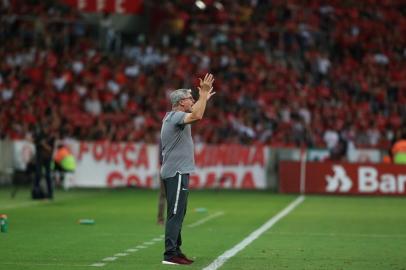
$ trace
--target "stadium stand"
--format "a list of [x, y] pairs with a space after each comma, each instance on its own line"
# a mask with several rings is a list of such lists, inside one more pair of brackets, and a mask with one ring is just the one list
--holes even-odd
[[196, 78], [210, 70], [215, 76], [216, 97], [210, 105], [203, 123], [196, 126], [195, 142], [262, 144], [277, 146], [333, 147], [342, 139], [359, 147], [388, 148], [406, 124], [406, 18], [403, 0], [385, 1], [374, 0], [362, 1], [305, 1], [294, 0], [256, 1], [204, 1], [206, 8], [196, 6], [192, 0], [178, 1], [147, 1], [150, 18], [149, 31], [123, 43], [119, 50], [112, 50], [112, 40], [100, 42], [96, 26], [87, 23], [79, 12], [55, 1], [2, 1], [0, 7], [0, 139], [30, 138], [38, 119], [46, 118], [61, 137], [70, 137], [88, 140], [130, 141], [155, 143], [159, 140], [160, 121], [169, 107], [166, 96], [169, 89], [196, 86]]

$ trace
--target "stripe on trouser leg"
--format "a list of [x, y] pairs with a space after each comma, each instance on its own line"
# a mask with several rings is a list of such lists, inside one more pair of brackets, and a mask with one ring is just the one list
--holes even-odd
[[178, 183], [176, 196], [176, 200], [175, 202], [173, 214], [176, 214], [177, 212], [178, 203], [179, 199], [181, 184], [181, 175], [179, 172], [178, 179]]

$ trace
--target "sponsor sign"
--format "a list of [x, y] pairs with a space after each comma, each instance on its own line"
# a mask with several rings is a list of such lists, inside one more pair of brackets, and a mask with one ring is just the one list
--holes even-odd
[[[310, 162], [306, 164], [305, 177], [305, 193], [345, 194], [385, 195], [406, 195], [406, 166], [402, 165], [386, 164], [372, 164], [358, 163], [359, 164], [325, 162], [326, 163]], [[296, 162], [281, 162], [279, 175], [280, 179], [280, 191], [286, 193], [297, 193], [300, 189], [300, 173], [301, 175], [300, 163]]]
[[[77, 160], [77, 167], [67, 187], [106, 187], [135, 186], [145, 188], [158, 188], [159, 166], [159, 153], [157, 145], [125, 143], [70, 141], [68, 145]], [[214, 188], [237, 189], [263, 189], [267, 187], [265, 170], [268, 150], [265, 146], [257, 146], [247, 147], [239, 145], [212, 145], [200, 144], [195, 147], [196, 172], [190, 176], [190, 188]]]

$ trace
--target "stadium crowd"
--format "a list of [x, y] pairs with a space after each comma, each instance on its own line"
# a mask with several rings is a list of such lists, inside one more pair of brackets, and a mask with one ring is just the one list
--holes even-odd
[[340, 140], [351, 141], [357, 146], [387, 148], [406, 125], [406, 17], [404, 0], [329, 1], [313, 0], [304, 2], [299, 0], [245, 1], [241, 0], [203, 1], [180, 0], [176, 1], [147, 1], [145, 9], [149, 11], [149, 30], [136, 36], [117, 50], [114, 37], [95, 35], [95, 27], [84, 20], [79, 12], [54, 1], [21, 1], [3, 0], [0, 9], [0, 138], [29, 138], [35, 125], [41, 122], [59, 137], [70, 137], [88, 140], [141, 141], [149, 143], [158, 143], [161, 120], [170, 106], [167, 101], [169, 91], [178, 88], [197, 86], [196, 78], [209, 71], [216, 75], [215, 87], [217, 94], [208, 108], [204, 120], [195, 127], [195, 142], [224, 143], [262, 143], [274, 146], [301, 146], [334, 148]]

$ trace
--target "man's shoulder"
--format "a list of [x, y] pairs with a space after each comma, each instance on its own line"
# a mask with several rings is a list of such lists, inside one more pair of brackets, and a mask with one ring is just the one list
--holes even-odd
[[168, 111], [163, 119], [163, 122], [172, 122], [177, 123], [180, 121], [178, 120], [183, 120], [183, 119], [186, 114], [185, 112], [181, 111], [170, 111], [169, 113]]
[[171, 116], [171, 117], [175, 116], [184, 115], [187, 113], [183, 111], [169, 111], [171, 112], [167, 112], [166, 116]]

